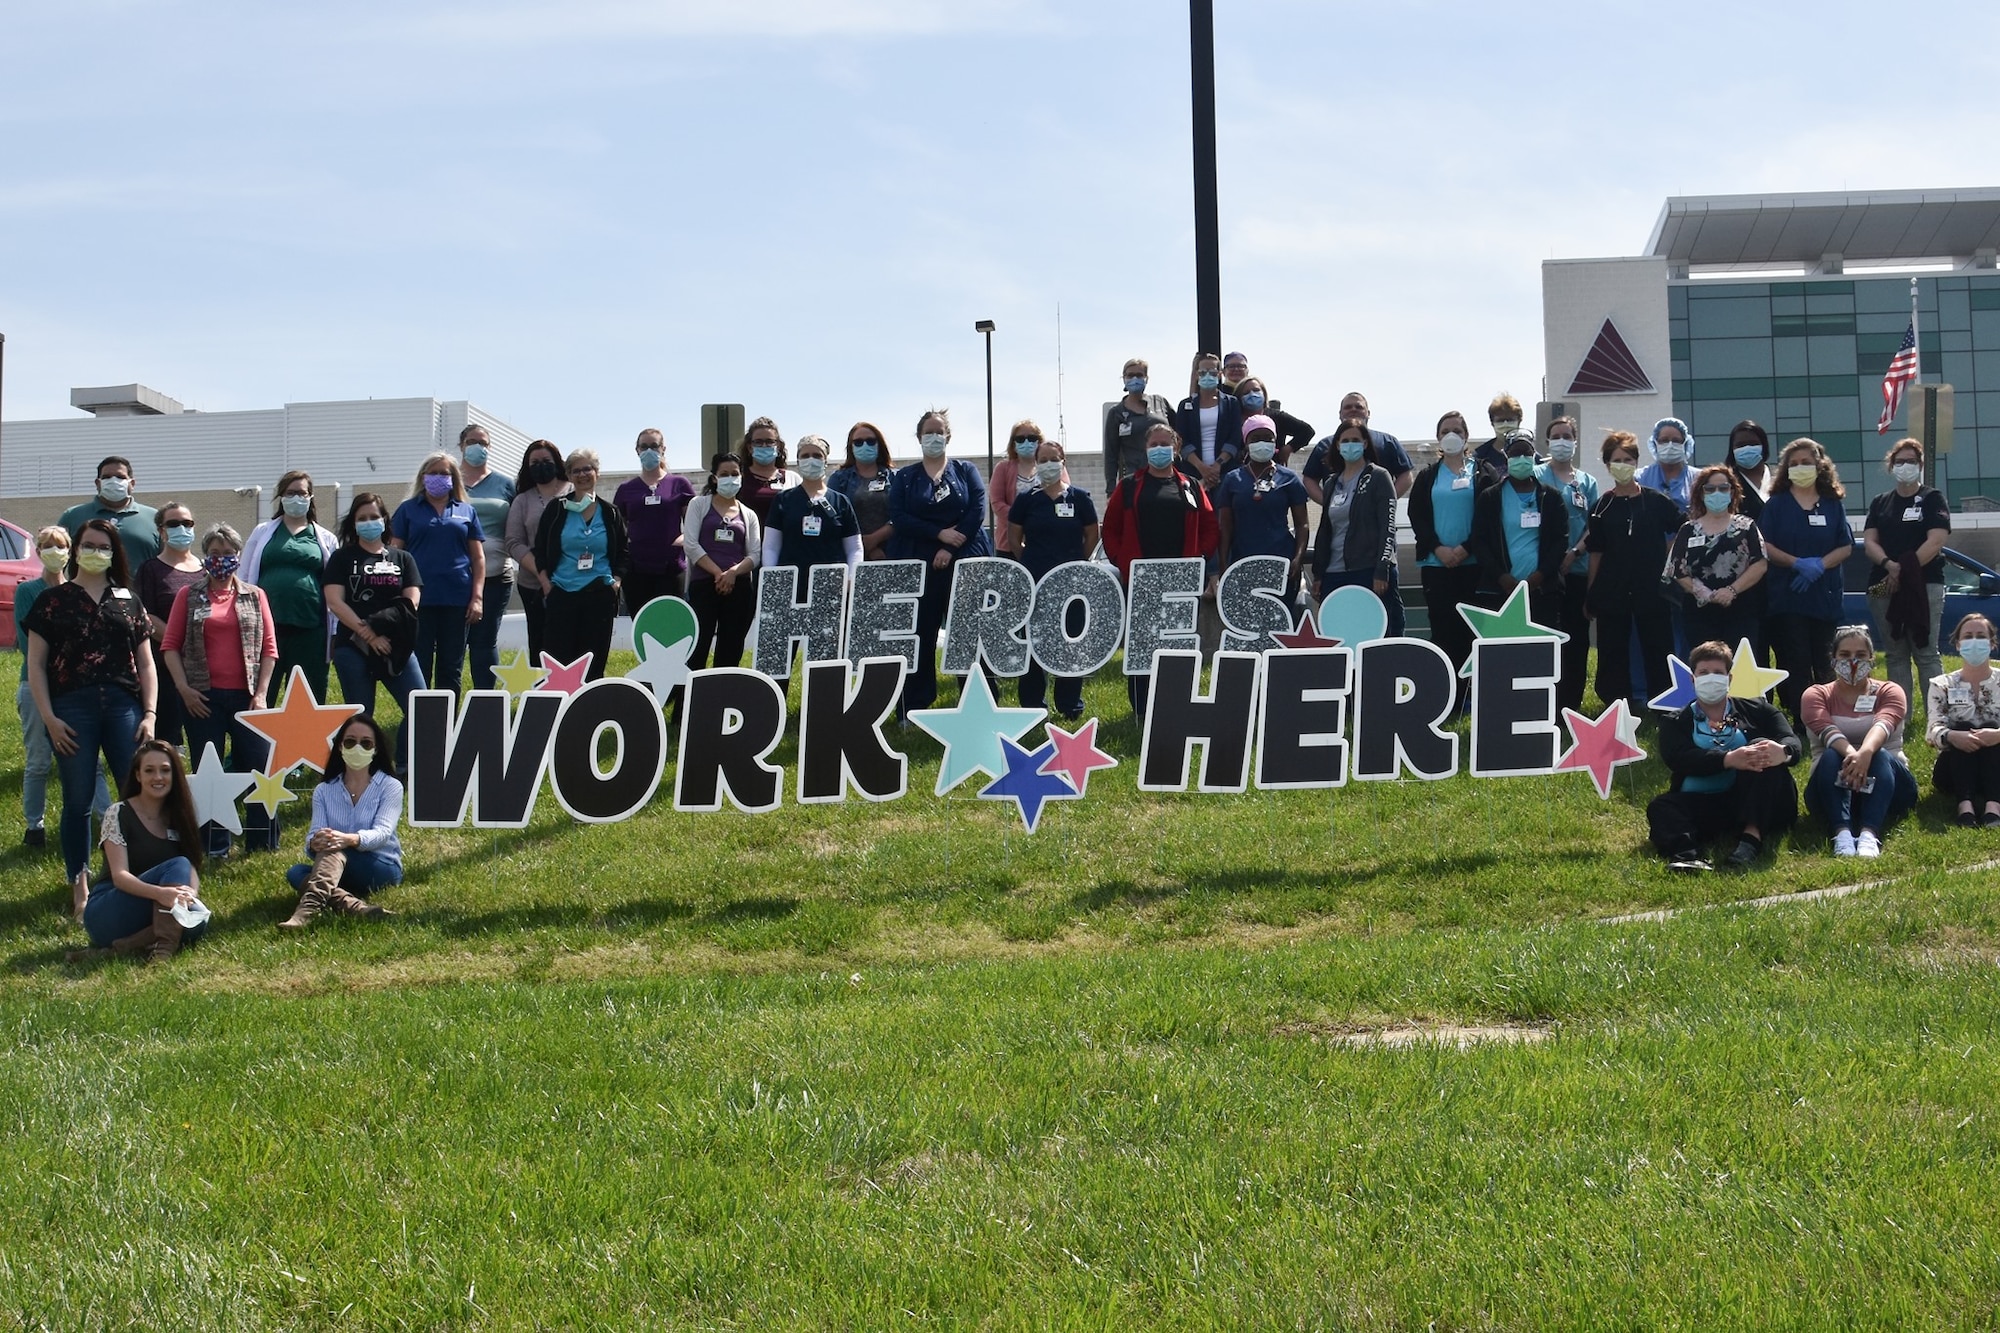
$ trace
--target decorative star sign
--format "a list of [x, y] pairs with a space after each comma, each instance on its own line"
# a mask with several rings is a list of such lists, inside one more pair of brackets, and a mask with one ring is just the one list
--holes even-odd
[[271, 742], [271, 750], [263, 769], [268, 773], [283, 773], [302, 763], [322, 772], [335, 734], [349, 718], [365, 710], [358, 704], [320, 705], [300, 666], [294, 666], [280, 708], [240, 712], [236, 719]]
[[1737, 698], [1761, 698], [1789, 676], [1786, 670], [1765, 667], [1759, 660], [1749, 640], [1745, 637], [1739, 643], [1730, 672], [1730, 696]]
[[1087, 793], [1088, 775], [1094, 770], [1117, 766], [1118, 760], [1096, 747], [1098, 720], [1093, 717], [1074, 733], [1066, 732], [1052, 723], [1047, 725], [1045, 733], [1052, 756], [1042, 764], [1040, 771], [1046, 774], [1062, 774], [1079, 797]]
[[1338, 646], [1339, 640], [1325, 637], [1319, 632], [1313, 614], [1310, 610], [1302, 610], [1295, 630], [1289, 633], [1273, 633], [1271, 638], [1283, 648], [1296, 649], [1326, 648]]
[[687, 665], [697, 636], [698, 625], [692, 608], [679, 597], [661, 596], [651, 600], [641, 607], [633, 622], [634, 643], [639, 662], [626, 676], [647, 686], [658, 700], [665, 702], [674, 690], [685, 684], [689, 674]]
[[998, 780], [1007, 772], [1007, 761], [1002, 748], [1003, 739], [1017, 741], [1035, 725], [1046, 720], [1045, 710], [1034, 708], [998, 708], [981, 667], [975, 666], [955, 707], [910, 710], [907, 717], [945, 746], [934, 793], [942, 795], [978, 771]]
[[1630, 717], [1626, 701], [1618, 698], [1596, 721], [1568, 708], [1562, 710], [1573, 743], [1555, 764], [1556, 771], [1583, 770], [1590, 774], [1601, 799], [1609, 800], [1614, 772], [1617, 767], [1645, 759], [1646, 753], [1631, 742], [1629, 728], [1637, 725]]
[[1648, 701], [1648, 708], [1666, 712], [1675, 712], [1695, 701], [1691, 671], [1685, 662], [1675, 656], [1669, 656], [1668, 665], [1672, 679], [1670, 688]]
[[215, 823], [239, 836], [243, 831], [236, 805], [236, 800], [256, 783], [256, 774], [227, 771], [213, 744], [205, 745], [199, 765], [187, 779], [198, 823]]
[[587, 653], [581, 658], [571, 663], [561, 663], [545, 651], [541, 655], [542, 666], [546, 671], [546, 677], [536, 689], [573, 695], [582, 689], [587, 682], [587, 676], [595, 653]]
[[513, 654], [507, 664], [494, 668], [493, 674], [497, 683], [511, 696], [516, 696], [535, 690], [547, 676], [547, 672], [542, 668], [529, 664], [524, 652]]
[[274, 816], [278, 805], [296, 801], [298, 797], [285, 786], [283, 771], [253, 774], [254, 782], [249, 793], [244, 799], [245, 805], [262, 805], [268, 815]]
[[1051, 741], [1031, 752], [1003, 736], [998, 739], [1004, 754], [1005, 772], [978, 793], [982, 799], [1015, 800], [1028, 834], [1036, 831], [1041, 813], [1048, 800], [1077, 800], [1081, 794], [1063, 774], [1047, 772], [1047, 764], [1057, 751], [1056, 743]]
[[[1476, 606], [1470, 603], [1461, 603], [1457, 609], [1473, 631], [1476, 639], [1512, 639], [1553, 638], [1561, 642], [1569, 637], [1565, 632], [1539, 624], [1530, 618], [1529, 589], [1526, 582], [1519, 582], [1497, 611]], [[1472, 674], [1470, 657], [1458, 674], [1465, 676]]]

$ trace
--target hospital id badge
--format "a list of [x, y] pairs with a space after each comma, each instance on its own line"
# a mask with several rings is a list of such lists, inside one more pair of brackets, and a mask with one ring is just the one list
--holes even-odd
[[1972, 703], [1972, 691], [1970, 685], [1961, 682], [1948, 687], [1948, 704], [1955, 707], [1960, 706], [1969, 707]]
[[1058, 502], [1055, 506], [1056, 516], [1060, 518], [1073, 518], [1075, 514], [1075, 507], [1073, 503], [1067, 502]]
[[1827, 517], [1823, 514], [1810, 514], [1808, 517], [1809, 526], [1822, 527], [1827, 526]]
[[1538, 510], [1527, 510], [1520, 515], [1520, 528], [1525, 529], [1539, 529], [1542, 521], [1542, 516]]
[[1861, 713], [1872, 713], [1876, 707], [1878, 696], [1876, 692], [1871, 691], [1858, 697], [1855, 704], [1856, 712]]
[[816, 537], [820, 535], [822, 526], [822, 518], [817, 515], [807, 515], [801, 519], [801, 530], [803, 535], [807, 537]]
[[1914, 505], [1905, 510], [1903, 520], [1907, 522], [1921, 522], [1924, 518], [1924, 513], [1921, 505]]
[[594, 553], [585, 552], [578, 555], [576, 562], [576, 568], [580, 571], [589, 571], [594, 567], [595, 559]]
[[719, 544], [734, 544], [737, 537], [736, 531], [732, 528], [725, 526], [717, 528], [714, 533], [714, 540]]
[[1458, 476], [1453, 479], [1450, 489], [1457, 491], [1470, 489], [1472, 485], [1472, 476], [1468, 474], [1463, 476]]
[[656, 494], [648, 494], [643, 502], [647, 506], [659, 506], [662, 502], [661, 497]]
[[1688, 536], [1686, 547], [1691, 550], [1705, 548], [1707, 544], [1706, 534], [1693, 533]]

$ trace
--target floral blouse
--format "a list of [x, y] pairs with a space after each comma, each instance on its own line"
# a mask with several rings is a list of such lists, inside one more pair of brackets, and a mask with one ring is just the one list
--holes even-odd
[[1694, 520], [1684, 524], [1676, 535], [1669, 560], [1670, 577], [1676, 580], [1687, 577], [1716, 591], [1732, 583], [1753, 565], [1766, 559], [1758, 528], [1752, 520], [1740, 514], [1731, 514], [1723, 532], [1714, 536], [1704, 533]]
[[1932, 679], [1927, 688], [1927, 740], [1934, 747], [1942, 747], [1944, 733], [1949, 730], [1970, 730], [2000, 727], [2000, 672], [1989, 672], [1985, 679], [1975, 684], [1965, 681], [1961, 671], [1953, 671]]
[[21, 628], [40, 635], [47, 644], [48, 693], [51, 699], [91, 686], [112, 686], [139, 698], [139, 665], [141, 651], [150, 655], [150, 622], [137, 596], [128, 588], [109, 586], [100, 602], [75, 582], [66, 582], [41, 594]]

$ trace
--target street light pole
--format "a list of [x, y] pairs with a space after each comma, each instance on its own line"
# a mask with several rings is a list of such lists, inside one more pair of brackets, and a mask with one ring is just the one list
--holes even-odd
[[[996, 466], [994, 434], [992, 350], [992, 335], [996, 327], [994, 320], [987, 319], [976, 321], [975, 330], [985, 336], [987, 442], [987, 479], [989, 486]], [[986, 520], [990, 528], [992, 505], [988, 505]]]
[[1192, 129], [1197, 317], [1197, 352], [1222, 355], [1219, 256], [1219, 226], [1213, 7], [1213, 0], [1190, 0], [1190, 34]]

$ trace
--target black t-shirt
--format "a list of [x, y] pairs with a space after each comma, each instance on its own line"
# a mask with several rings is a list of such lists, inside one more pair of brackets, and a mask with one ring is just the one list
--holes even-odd
[[[421, 588], [422, 579], [414, 559], [406, 550], [386, 546], [379, 553], [369, 553], [355, 544], [340, 547], [327, 563], [322, 581], [324, 586], [341, 588], [349, 607], [363, 620], [394, 602], [406, 588]], [[338, 641], [352, 641], [352, 631], [343, 623], [335, 634]]]
[[1059, 498], [1052, 498], [1040, 485], [1016, 499], [1010, 507], [1008, 521], [1023, 528], [1022, 564], [1038, 579], [1060, 564], [1089, 558], [1082, 543], [1084, 529], [1099, 522], [1093, 500], [1087, 491], [1073, 485], [1064, 489]]
[[[1949, 510], [1943, 495], [1934, 488], [1920, 487], [1915, 496], [1905, 497], [1893, 490], [1879, 495], [1870, 505], [1863, 528], [1875, 530], [1879, 545], [1893, 561], [1916, 551], [1934, 530], [1951, 531]], [[1943, 583], [1945, 561], [1941, 554], [1925, 567], [1925, 583]], [[1871, 577], [1871, 583], [1880, 581], [1886, 575], [1886, 567], [1877, 566]]]
[[1135, 506], [1136, 529], [1142, 558], [1179, 558], [1192, 554], [1187, 548], [1186, 521], [1194, 501], [1185, 479], [1176, 474], [1162, 480], [1149, 472], [1140, 476]]
[[810, 496], [802, 486], [779, 492], [771, 507], [767, 524], [781, 536], [778, 564], [802, 569], [845, 563], [844, 538], [861, 534], [853, 504], [842, 494], [829, 488], [817, 497]]
[[1584, 540], [1588, 552], [1602, 557], [1590, 593], [1591, 606], [1628, 610], [1641, 596], [1660, 603], [1660, 586], [1670, 543], [1686, 519], [1679, 506], [1663, 492], [1642, 487], [1633, 497], [1606, 492], [1592, 511]]

